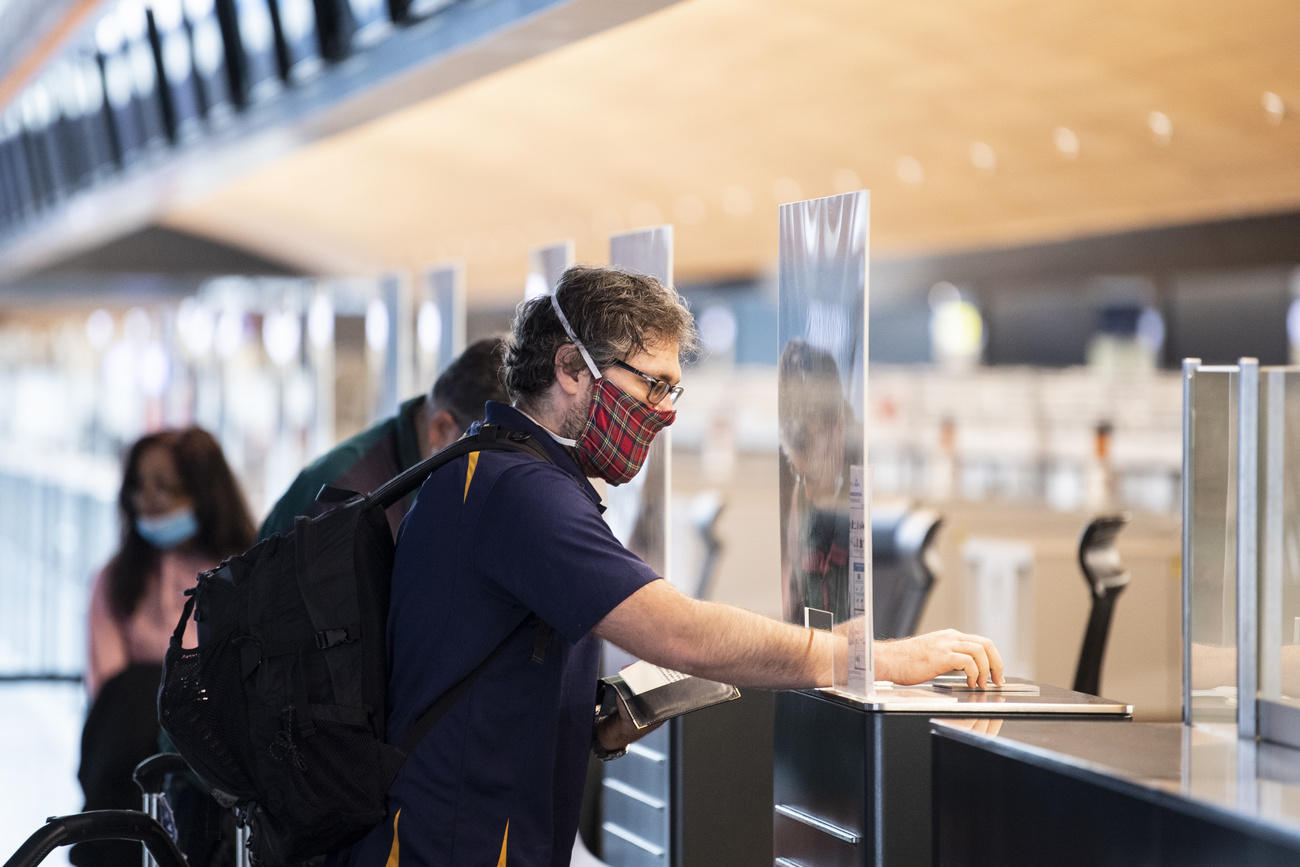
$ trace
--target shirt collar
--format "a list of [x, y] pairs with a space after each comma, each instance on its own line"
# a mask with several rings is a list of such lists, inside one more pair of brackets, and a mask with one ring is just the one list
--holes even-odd
[[493, 401], [488, 401], [485, 408], [485, 423], [498, 425], [506, 429], [523, 431], [529, 434], [544, 448], [554, 464], [578, 481], [582, 489], [591, 501], [604, 511], [599, 494], [577, 465], [569, 450], [554, 440], [549, 432], [517, 409], [511, 406]]

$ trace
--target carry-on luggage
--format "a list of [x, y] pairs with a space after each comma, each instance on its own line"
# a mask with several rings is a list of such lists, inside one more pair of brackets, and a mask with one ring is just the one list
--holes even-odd
[[[3, 867], [31, 867], [40, 863], [57, 848], [99, 841], [136, 841], [143, 844], [142, 867], [251, 867], [247, 828], [235, 825], [233, 815], [216, 804], [209, 795], [188, 780], [192, 772], [182, 757], [174, 753], [161, 753], [139, 762], [132, 775], [143, 796], [142, 810], [95, 810], [51, 818], [6, 861]], [[175, 804], [178, 794], [192, 796], [190, 803]]]
[[187, 863], [179, 848], [161, 824], [143, 812], [132, 810], [100, 810], [49, 818], [47, 823], [30, 836], [27, 840], [5, 863], [4, 867], [35, 867], [57, 848], [94, 840], [134, 840], [143, 843], [148, 854], [159, 867], [187, 867]]

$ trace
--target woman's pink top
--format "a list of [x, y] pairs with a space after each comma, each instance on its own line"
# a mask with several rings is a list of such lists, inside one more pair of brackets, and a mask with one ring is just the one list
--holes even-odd
[[[89, 609], [89, 656], [86, 674], [86, 684], [90, 697], [94, 698], [103, 683], [133, 663], [162, 661], [170, 639], [178, 622], [186, 599], [184, 591], [194, 586], [198, 573], [216, 565], [211, 559], [169, 552], [162, 552], [158, 570], [149, 580], [135, 610], [129, 618], [120, 619], [112, 613], [107, 592], [107, 570], [102, 568], [96, 576]], [[194, 628], [192, 620], [187, 631], [187, 646], [194, 646]]]

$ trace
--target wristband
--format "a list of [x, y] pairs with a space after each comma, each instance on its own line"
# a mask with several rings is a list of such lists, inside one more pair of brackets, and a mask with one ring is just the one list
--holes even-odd
[[599, 727], [607, 720], [619, 714], [616, 692], [601, 679], [598, 683], [597, 701], [595, 712], [595, 718], [592, 731], [591, 750], [594, 756], [603, 762], [610, 761], [625, 756], [627, 751], [625, 747], [615, 750], [607, 750], [601, 744], [598, 737]]

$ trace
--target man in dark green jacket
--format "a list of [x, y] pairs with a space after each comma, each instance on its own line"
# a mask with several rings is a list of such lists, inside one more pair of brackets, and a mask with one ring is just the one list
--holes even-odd
[[[502, 380], [502, 339], [490, 338], [474, 342], [440, 375], [427, 395], [421, 395], [402, 403], [397, 414], [348, 439], [304, 468], [270, 512], [259, 531], [259, 539], [290, 530], [297, 515], [317, 515], [330, 507], [316, 502], [317, 494], [323, 485], [359, 492], [369, 492], [429, 455], [455, 441], [472, 422], [482, 417], [484, 405], [488, 400], [508, 401]], [[390, 507], [387, 514], [394, 536], [411, 502], [405, 501]]]

